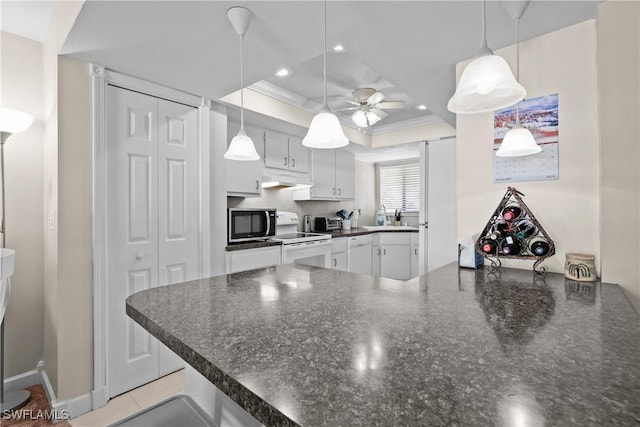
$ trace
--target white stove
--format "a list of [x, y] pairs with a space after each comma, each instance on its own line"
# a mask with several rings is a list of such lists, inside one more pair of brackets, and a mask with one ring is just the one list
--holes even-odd
[[331, 251], [331, 235], [326, 234], [297, 232], [299, 219], [296, 213], [290, 212], [278, 211], [276, 219], [276, 236], [269, 241], [280, 242], [282, 245], [282, 257], [283, 263], [288, 263], [295, 262], [310, 265], [325, 267], [330, 267]]

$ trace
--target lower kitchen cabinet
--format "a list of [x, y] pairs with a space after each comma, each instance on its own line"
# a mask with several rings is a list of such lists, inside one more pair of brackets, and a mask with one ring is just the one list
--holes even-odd
[[260, 248], [231, 251], [226, 252], [226, 266], [227, 274], [239, 272], [282, 264], [281, 251], [281, 245]]
[[348, 260], [348, 271], [361, 274], [372, 275], [372, 247], [373, 235], [365, 235], [360, 236], [350, 237], [348, 241], [348, 251], [349, 255]]
[[372, 271], [373, 275], [398, 280], [409, 280], [412, 276], [411, 235], [415, 233], [377, 233], [374, 237], [372, 252]]
[[348, 259], [347, 246], [347, 238], [332, 238], [332, 243], [331, 268], [336, 270], [347, 271], [347, 263]]
[[417, 277], [419, 274], [419, 233], [411, 233], [411, 254], [410, 252], [411, 260], [411, 278]]

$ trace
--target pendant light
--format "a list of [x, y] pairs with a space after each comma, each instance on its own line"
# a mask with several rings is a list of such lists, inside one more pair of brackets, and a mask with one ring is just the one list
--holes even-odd
[[323, 105], [319, 113], [314, 116], [312, 120], [308, 131], [302, 142], [303, 145], [310, 148], [325, 149], [337, 148], [346, 146], [349, 142], [343, 131], [338, 119], [329, 109], [327, 105], [327, 78], [326, 63], [327, 59], [326, 38], [326, 14], [326, 0], [324, 2], [324, 35], [323, 54], [324, 64], [323, 68], [324, 80], [324, 92]]
[[491, 51], [487, 46], [486, 31], [486, 0], [482, 2], [482, 24], [483, 38], [475, 59], [465, 68], [458, 83], [456, 91], [449, 101], [447, 107], [449, 111], [459, 114], [472, 114], [493, 111], [512, 105], [527, 96], [525, 88], [518, 83], [505, 60]]
[[[522, 126], [519, 117], [519, 110], [520, 100], [516, 105], [516, 121], [512, 129], [507, 132], [500, 147], [496, 152], [496, 156], [501, 157], [514, 157], [530, 155], [538, 153], [542, 151], [541, 147], [536, 143], [534, 138], [530, 131]], [[509, 15], [516, 20], [516, 33], [517, 37], [516, 52], [516, 73], [518, 81], [519, 79], [519, 23], [521, 18], [529, 3], [529, 0], [519, 2], [514, 2], [506, 7], [504, 2], [501, 3]]]
[[243, 93], [244, 89], [243, 78], [243, 40], [249, 25], [253, 16], [252, 12], [245, 8], [241, 7], [233, 7], [227, 10], [227, 16], [240, 38], [240, 92], [241, 104], [240, 129], [237, 135], [232, 139], [227, 151], [224, 155], [226, 159], [242, 161], [253, 161], [261, 159], [251, 139], [246, 133], [244, 127], [244, 100]]

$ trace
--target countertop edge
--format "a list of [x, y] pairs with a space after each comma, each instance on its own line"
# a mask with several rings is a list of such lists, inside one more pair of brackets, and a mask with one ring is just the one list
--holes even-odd
[[222, 370], [210, 362], [196, 351], [176, 338], [129, 304], [131, 296], [126, 299], [126, 314], [147, 331], [174, 352], [226, 395], [251, 415], [264, 425], [275, 425], [287, 427], [302, 427], [289, 418], [262, 398], [256, 395]]

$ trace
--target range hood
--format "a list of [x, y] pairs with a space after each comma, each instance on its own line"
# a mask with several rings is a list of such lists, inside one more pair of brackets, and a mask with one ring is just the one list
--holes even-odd
[[269, 168], [264, 171], [262, 184], [262, 188], [279, 188], [293, 190], [312, 187], [315, 184], [309, 180], [309, 175], [283, 171], [280, 171]]

